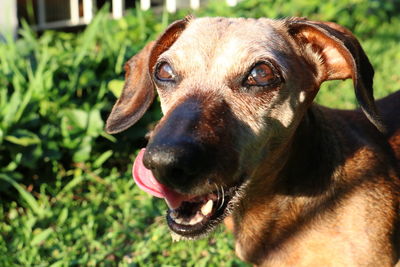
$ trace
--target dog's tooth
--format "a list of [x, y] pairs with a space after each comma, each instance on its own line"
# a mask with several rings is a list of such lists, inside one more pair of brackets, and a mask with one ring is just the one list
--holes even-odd
[[173, 210], [170, 212], [170, 217], [174, 220], [176, 220], [178, 218], [178, 214], [177, 211]]
[[178, 217], [174, 219], [175, 223], [177, 223], [183, 225], [190, 225], [193, 223], [191, 222], [193, 219], [190, 221], [186, 220], [188, 219]]
[[209, 199], [211, 200], [208, 200], [206, 204], [202, 206], [201, 211], [201, 213], [205, 216], [211, 213], [213, 206], [213, 200]]
[[177, 217], [173, 220], [177, 223], [180, 224], [186, 224], [186, 223], [182, 218]]
[[194, 225], [202, 221], [204, 217], [200, 214], [198, 213], [197, 215], [190, 220], [189, 225]]

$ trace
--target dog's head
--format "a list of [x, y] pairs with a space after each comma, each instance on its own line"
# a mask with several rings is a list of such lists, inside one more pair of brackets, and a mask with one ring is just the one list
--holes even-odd
[[173, 232], [187, 238], [194, 238], [211, 230], [246, 193], [245, 186], [258, 177], [262, 165], [264, 174], [274, 171], [307, 109], [311, 104], [323, 81], [352, 78], [359, 103], [369, 119], [379, 128], [372, 93], [373, 69], [358, 42], [349, 31], [336, 24], [310, 21], [298, 18], [285, 20], [255, 19], [204, 18], [196, 19], [188, 18], [172, 23], [158, 40], [150, 43], [126, 64], [126, 83], [122, 94], [115, 105], [107, 122], [107, 132], [114, 133], [122, 131], [134, 124], [144, 113], [152, 102], [156, 90], [159, 95], [164, 115], [153, 132], [146, 149], [141, 151], [135, 163], [134, 176], [139, 185], [152, 194], [166, 199], [170, 209], [167, 216], [168, 223]]

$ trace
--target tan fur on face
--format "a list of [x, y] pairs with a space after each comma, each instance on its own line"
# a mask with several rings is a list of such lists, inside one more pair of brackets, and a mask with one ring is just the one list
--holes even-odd
[[[239, 171], [251, 169], [249, 184], [244, 195], [245, 199], [239, 202], [239, 211], [234, 214], [234, 227], [237, 240], [236, 252], [240, 258], [258, 264], [268, 266], [355, 266], [378, 261], [384, 266], [391, 262], [390, 247], [380, 246], [388, 252], [389, 257], [380, 259], [373, 253], [377, 243], [385, 242], [385, 237], [379, 242], [373, 233], [372, 237], [359, 235], [368, 230], [370, 224], [364, 221], [365, 215], [375, 210], [364, 196], [354, 193], [337, 200], [341, 203], [341, 208], [332, 200], [336, 190], [333, 185], [323, 196], [299, 196], [295, 199], [274, 193], [273, 189], [283, 178], [280, 173], [285, 167], [293, 137], [321, 82], [326, 78], [349, 77], [350, 70], [337, 47], [327, 47], [317, 51], [313, 45], [307, 44], [300, 50], [286, 31], [286, 21], [242, 19], [203, 18], [191, 21], [185, 30], [172, 46], [159, 57], [158, 61], [168, 61], [180, 79], [176, 87], [166, 90], [158, 88], [163, 112], [166, 113], [178, 103], [189, 96], [195, 94], [215, 95], [230, 103], [231, 113], [251, 131], [236, 130], [235, 150], [240, 152]], [[264, 60], [270, 60], [279, 66], [280, 74], [284, 82], [276, 88], [263, 91], [247, 92], [242, 90], [241, 81], [255, 63]], [[301, 225], [307, 221], [302, 230], [287, 230], [297, 228], [294, 218], [319, 206], [333, 210], [311, 219], [305, 218], [296, 223]], [[343, 172], [351, 168], [347, 165], [339, 166], [330, 179], [342, 179]], [[293, 232], [293, 236], [279, 243], [281, 229]], [[315, 32], [304, 34], [305, 38], [313, 39]], [[370, 151], [366, 151], [352, 158], [364, 157]], [[303, 72], [312, 65], [316, 67], [313, 71]], [[332, 160], [341, 160], [339, 155], [342, 151], [336, 151], [337, 157]], [[382, 223], [374, 227], [391, 227]], [[306, 158], [308, 152], [311, 147], [303, 151]], [[328, 153], [332, 153], [337, 148], [332, 148]], [[359, 177], [352, 173], [350, 177]]]
[[[247, 141], [238, 147], [244, 160], [243, 165], [249, 164], [249, 160], [253, 162], [258, 162], [259, 154], [254, 152], [254, 148], [262, 148], [268, 141], [271, 134], [277, 135], [276, 121], [285, 128], [293, 129], [305, 108], [305, 99], [306, 93], [301, 90], [309, 89], [310, 77], [303, 75], [288, 75], [289, 71], [297, 74], [299, 69], [304, 68], [304, 62], [291, 60], [296, 56], [296, 51], [290, 50], [290, 44], [287, 37], [280, 32], [285, 22], [266, 19], [237, 19], [203, 18], [192, 20], [180, 37], [168, 50], [159, 57], [158, 61], [168, 61], [182, 80], [173, 92], [158, 89], [164, 114], [179, 101], [189, 94], [197, 93], [216, 94], [220, 95], [226, 99], [228, 103], [236, 103], [232, 107], [233, 114], [250, 128], [257, 139], [249, 142], [249, 135], [238, 139]], [[235, 80], [236, 85], [232, 85], [232, 80], [249, 72], [252, 65], [261, 60], [272, 60], [279, 65], [282, 77], [286, 81], [282, 88], [258, 93], [259, 97], [255, 97], [251, 94], [239, 91], [238, 85], [241, 85], [241, 80]], [[208, 41], [204, 43], [204, 36], [207, 36]], [[304, 97], [300, 103], [300, 94]]]

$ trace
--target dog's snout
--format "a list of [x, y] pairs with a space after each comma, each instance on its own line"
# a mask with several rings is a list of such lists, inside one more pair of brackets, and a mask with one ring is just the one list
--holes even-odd
[[178, 189], [183, 192], [190, 191], [193, 187], [201, 179], [203, 171], [207, 169], [209, 160], [206, 156], [206, 150], [208, 156], [210, 152], [199, 138], [198, 126], [201, 120], [201, 101], [196, 98], [189, 98], [175, 108], [168, 114], [164, 117], [164, 121], [158, 125], [153, 136], [150, 140], [143, 158], [143, 162], [146, 167], [151, 170], [156, 179], [161, 183], [173, 189]]
[[169, 187], [179, 189], [182, 191], [188, 190], [196, 181], [196, 179], [199, 175], [203, 166], [204, 156], [200, 148], [193, 144], [186, 144], [176, 145], [177, 144], [169, 146], [160, 146], [147, 149], [144, 155], [143, 162], [146, 167], [152, 170], [154, 176], [159, 182]]

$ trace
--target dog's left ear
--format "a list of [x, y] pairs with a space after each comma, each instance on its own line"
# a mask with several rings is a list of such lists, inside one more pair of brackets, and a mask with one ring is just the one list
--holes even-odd
[[385, 129], [378, 115], [373, 96], [373, 82], [374, 70], [360, 44], [351, 32], [347, 29], [335, 23], [310, 21], [305, 19], [296, 18], [288, 21], [288, 29], [290, 34], [305, 53], [313, 53], [312, 59], [316, 60], [319, 83], [329, 80], [341, 80], [351, 78], [353, 81], [356, 97], [359, 104], [369, 120], [375, 125], [378, 130], [384, 133]]
[[179, 20], [171, 24], [157, 40], [149, 43], [137, 54], [130, 59], [125, 65], [125, 84], [121, 95], [115, 104], [107, 120], [105, 130], [111, 134], [120, 132], [127, 129], [139, 120], [144, 114], [150, 106], [155, 96], [155, 88], [150, 75], [159, 56], [171, 46], [175, 42], [186, 27], [191, 17], [186, 17], [185, 19]]

